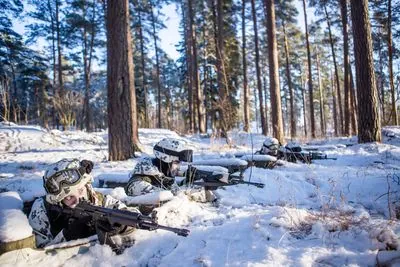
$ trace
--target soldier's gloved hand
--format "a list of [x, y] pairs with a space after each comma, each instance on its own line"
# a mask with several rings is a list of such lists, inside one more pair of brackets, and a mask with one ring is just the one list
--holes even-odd
[[185, 183], [190, 183], [188, 184], [194, 183], [192, 182], [196, 180], [196, 179], [195, 175], [197, 171], [197, 168], [193, 167], [194, 166], [189, 165], [187, 170], [185, 174]]
[[167, 188], [165, 189], [171, 188], [171, 186], [175, 183], [175, 179], [173, 178], [164, 176], [162, 179], [162, 188]]
[[84, 173], [90, 174], [93, 169], [94, 163], [92, 161], [88, 160], [83, 160], [80, 162], [81, 168], [86, 172]]
[[83, 238], [89, 237], [89, 236], [93, 235], [93, 233], [90, 228], [89, 223], [90, 225], [91, 218], [89, 217], [85, 217], [83, 218], [77, 219], [71, 222], [67, 227], [63, 229], [63, 234], [66, 240], [68, 241]]
[[127, 226], [116, 224], [111, 225], [108, 221], [102, 221], [100, 220], [96, 222], [96, 230], [101, 232], [106, 233], [111, 236], [123, 233], [126, 230]]

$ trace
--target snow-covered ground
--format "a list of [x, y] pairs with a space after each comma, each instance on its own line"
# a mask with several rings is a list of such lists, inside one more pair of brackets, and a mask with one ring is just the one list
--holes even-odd
[[[187, 238], [160, 230], [153, 232], [139, 230], [135, 232], [136, 244], [117, 257], [108, 247], [98, 245], [90, 246], [87, 252], [73, 256], [68, 253], [54, 255], [50, 254], [36, 255], [42, 264], [81, 266], [332, 266], [375, 266], [377, 251], [381, 249], [399, 249], [400, 224], [395, 217], [396, 209], [392, 202], [400, 201], [400, 127], [388, 127], [383, 130], [384, 143], [380, 144], [357, 144], [356, 138], [338, 138], [316, 141], [301, 145], [310, 149], [319, 148], [336, 160], [319, 160], [310, 165], [287, 163], [274, 169], [248, 168], [244, 174], [245, 180], [265, 183], [264, 189], [243, 185], [232, 186], [217, 189], [221, 197], [219, 205], [193, 201], [193, 190], [180, 191], [177, 196], [167, 195], [171, 200], [158, 208], [159, 223], [170, 226], [188, 228], [191, 232]], [[95, 178], [94, 185], [98, 185], [99, 178], [112, 177], [113, 180], [126, 181], [138, 159], [116, 162], [107, 162], [107, 132], [96, 133], [48, 131], [36, 126], [23, 126], [11, 124], [0, 124], [0, 191], [17, 191], [25, 202], [44, 194], [42, 176], [47, 165], [63, 158], [89, 159], [95, 162], [93, 173]], [[195, 150], [194, 161], [231, 157], [236, 152], [250, 153], [259, 149], [263, 141], [262, 135], [250, 135], [239, 132], [231, 133], [231, 147], [223, 140], [196, 136], [182, 137], [171, 131], [160, 129], [141, 129], [139, 133], [144, 154], [150, 154], [155, 143], [165, 137], [183, 138]], [[121, 188], [106, 191], [115, 196], [128, 200]]]

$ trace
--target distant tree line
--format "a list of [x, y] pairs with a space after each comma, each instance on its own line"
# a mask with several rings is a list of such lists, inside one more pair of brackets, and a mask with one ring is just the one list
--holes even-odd
[[[361, 141], [379, 141], [381, 125], [398, 125], [400, 75], [398, 42], [400, 38], [400, 4], [398, 0], [371, 1], [321, 0], [298, 1], [298, 5], [292, 0], [208, 0], [204, 1], [184, 0], [129, 0], [126, 7], [130, 34], [124, 34], [133, 41], [125, 44], [132, 47], [131, 83], [134, 99], [130, 96], [128, 111], [117, 105], [123, 112], [112, 120], [124, 120], [124, 112], [130, 112], [134, 118], [132, 129], [152, 127], [167, 128], [183, 133], [206, 133], [210, 131], [224, 135], [231, 129], [238, 128], [247, 131], [260, 127], [263, 134], [272, 135], [283, 141], [284, 136], [292, 138], [359, 135]], [[107, 27], [108, 8], [111, 2], [95, 0], [28, 0], [29, 10], [21, 17], [24, 6], [21, 0], [0, 0], [0, 78], [0, 108], [1, 120], [23, 123], [36, 123], [49, 128], [73, 128], [89, 131], [108, 128], [110, 123], [110, 106], [108, 97], [106, 64], [110, 70], [110, 59], [106, 52], [117, 47], [109, 47], [111, 36]], [[175, 62], [162, 48], [159, 33], [165, 26], [166, 18], [161, 9], [168, 4], [174, 4], [181, 19], [179, 31], [183, 40], [177, 46], [180, 56]], [[22, 19], [29, 21], [23, 36], [14, 31], [13, 23]], [[296, 19], [298, 13], [305, 19], [305, 27], [299, 25]], [[44, 45], [43, 49], [33, 50], [38, 44]]]

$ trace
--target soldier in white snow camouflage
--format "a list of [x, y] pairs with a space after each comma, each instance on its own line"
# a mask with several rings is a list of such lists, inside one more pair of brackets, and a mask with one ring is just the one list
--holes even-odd
[[[133, 229], [122, 226], [102, 225], [97, 225], [87, 219], [77, 219], [56, 211], [52, 206], [57, 206], [73, 208], [83, 199], [93, 205], [109, 208], [122, 209], [127, 208], [123, 203], [107, 195], [94, 191], [91, 185], [92, 179], [90, 173], [93, 167], [93, 162], [86, 160], [80, 161], [76, 159], [69, 160], [65, 158], [49, 167], [43, 178], [44, 187], [47, 193], [46, 196], [36, 199], [29, 215], [29, 221], [34, 231], [36, 239], [36, 245], [40, 248], [45, 246], [76, 239], [88, 237], [97, 234], [100, 229], [112, 235], [125, 235]], [[106, 243], [115, 249], [118, 245], [110, 238]], [[119, 237], [115, 239], [122, 240]]]
[[174, 178], [178, 173], [179, 171], [180, 162], [184, 161], [187, 162], [191, 162], [193, 151], [187, 148], [187, 146], [185, 142], [181, 140], [170, 138], [165, 138], [156, 144], [153, 149], [156, 158], [145, 157], [138, 162], [130, 175], [130, 179], [125, 189], [127, 195], [136, 196], [160, 190], [172, 190], [173, 192], [178, 189], [177, 185]]

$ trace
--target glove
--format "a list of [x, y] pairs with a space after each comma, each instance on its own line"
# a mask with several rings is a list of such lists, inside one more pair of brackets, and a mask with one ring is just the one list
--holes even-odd
[[82, 218], [76, 219], [69, 223], [67, 227], [63, 229], [63, 234], [66, 240], [68, 241], [88, 237], [94, 234], [95, 234], [92, 227], [90, 226], [91, 218], [89, 217], [84, 217]]
[[175, 183], [175, 179], [170, 177], [164, 176], [162, 179], [161, 183], [161, 187], [163, 188], [170, 189]]
[[88, 160], [82, 160], [80, 163], [81, 167], [84, 171], [85, 173], [90, 174], [93, 169], [94, 163], [92, 161]]
[[189, 165], [187, 170], [185, 174], [185, 179], [184, 183], [194, 183], [192, 182], [199, 179], [196, 179], [195, 175], [198, 170], [196, 170], [198, 169], [194, 167], [190, 165]]

